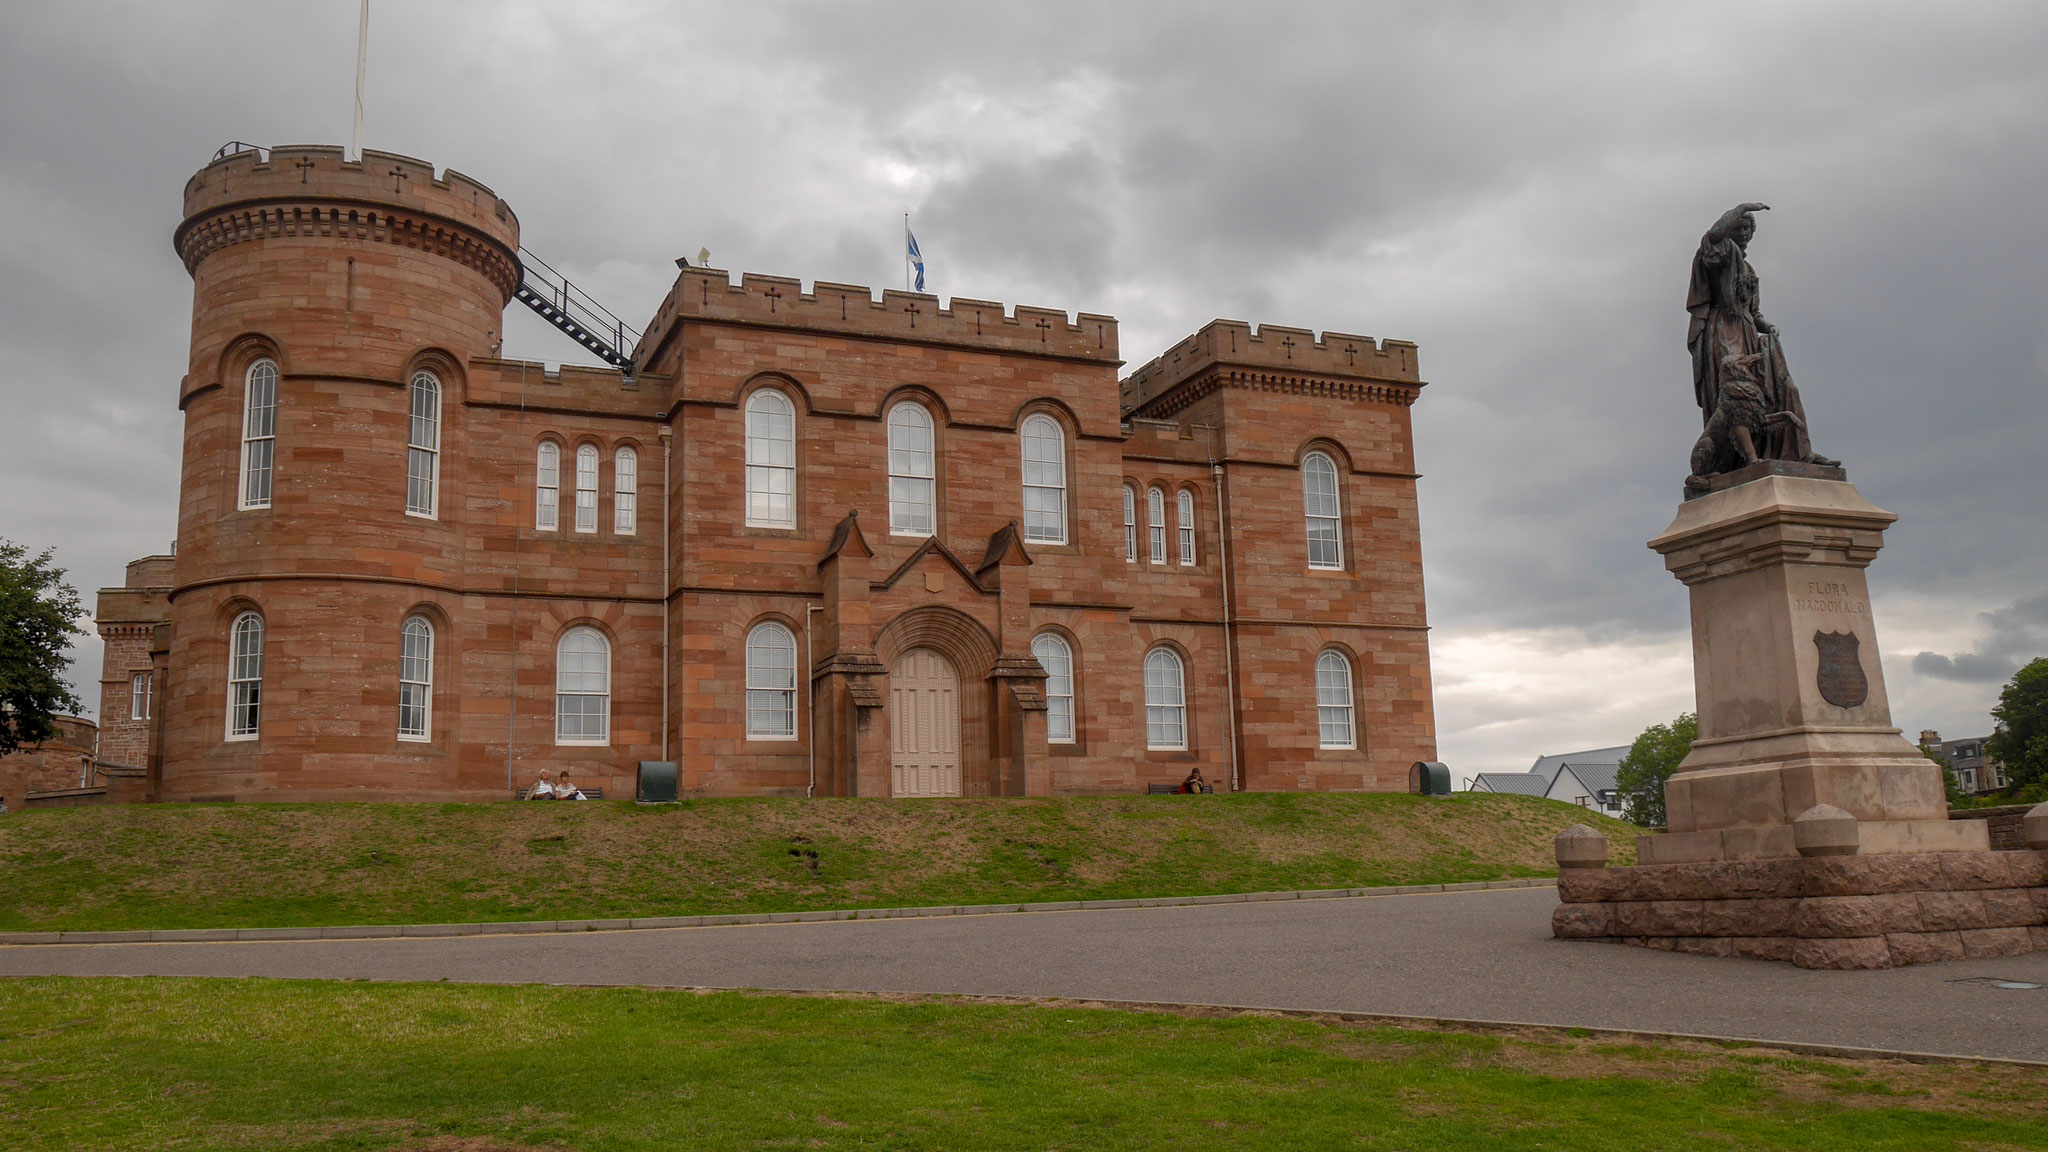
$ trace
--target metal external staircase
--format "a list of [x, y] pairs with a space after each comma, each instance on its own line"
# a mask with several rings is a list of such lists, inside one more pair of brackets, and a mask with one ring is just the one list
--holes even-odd
[[630, 375], [634, 368], [630, 354], [642, 335], [574, 286], [560, 273], [522, 246], [519, 251], [522, 275], [515, 297], [587, 350]]

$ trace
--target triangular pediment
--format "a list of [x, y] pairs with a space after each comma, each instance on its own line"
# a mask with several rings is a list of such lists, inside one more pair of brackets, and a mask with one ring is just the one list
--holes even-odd
[[870, 585], [874, 591], [884, 591], [892, 588], [921, 564], [928, 562], [939, 563], [949, 566], [962, 578], [970, 589], [985, 594], [989, 591], [958, 557], [955, 553], [934, 536], [929, 538], [884, 579]]

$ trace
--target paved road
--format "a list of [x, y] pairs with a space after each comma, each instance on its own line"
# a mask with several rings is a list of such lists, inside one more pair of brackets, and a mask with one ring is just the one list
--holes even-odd
[[156, 975], [649, 985], [1037, 996], [1291, 1008], [1686, 1033], [1974, 1056], [2048, 1060], [2048, 989], [2006, 990], [1968, 980], [1995, 977], [2048, 985], [2048, 953], [1871, 972], [1809, 972], [1784, 964], [1663, 953], [1623, 946], [1555, 941], [1547, 932], [1555, 891], [1546, 888], [1246, 904], [568, 934], [374, 940], [0, 946], [0, 974]]

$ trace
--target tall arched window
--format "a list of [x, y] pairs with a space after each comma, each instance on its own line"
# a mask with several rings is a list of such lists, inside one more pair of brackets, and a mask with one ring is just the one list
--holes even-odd
[[1123, 514], [1126, 561], [1132, 563], [1136, 562], [1138, 554], [1135, 489], [1126, 484], [1123, 489]]
[[399, 706], [398, 739], [410, 741], [424, 741], [430, 738], [432, 686], [433, 629], [423, 616], [411, 616], [402, 625], [399, 670]]
[[265, 626], [263, 618], [255, 612], [244, 612], [236, 617], [231, 627], [226, 739], [231, 740], [254, 740], [259, 733]]
[[1023, 464], [1023, 505], [1025, 538], [1027, 542], [1063, 544], [1067, 542], [1064, 434], [1057, 421], [1042, 413], [1025, 418], [1020, 429]]
[[145, 721], [151, 719], [152, 701], [153, 674], [147, 671], [135, 672], [131, 677], [131, 703], [130, 720]]
[[752, 629], [747, 638], [745, 662], [747, 738], [760, 740], [787, 740], [796, 738], [796, 643], [790, 630], [779, 623], [767, 622]]
[[556, 531], [559, 521], [560, 448], [554, 442], [543, 442], [538, 448], [536, 474], [536, 530]]
[[1166, 564], [1166, 543], [1165, 502], [1163, 490], [1155, 486], [1147, 490], [1148, 531], [1151, 564]]
[[279, 371], [275, 362], [266, 358], [251, 364], [245, 376], [245, 405], [242, 444], [239, 508], [244, 509], [269, 508], [272, 500], [276, 410]]
[[575, 498], [575, 512], [574, 529], [580, 533], [595, 532], [597, 528], [597, 504], [599, 452], [595, 445], [586, 443], [578, 446], [576, 453]]
[[920, 404], [905, 402], [892, 407], [887, 421], [890, 525], [891, 534], [929, 536], [934, 533], [935, 511], [934, 420]]
[[410, 386], [410, 420], [406, 514], [432, 518], [437, 515], [438, 462], [440, 437], [441, 385], [432, 372], [420, 371], [413, 376]]
[[789, 529], [795, 527], [794, 498], [796, 468], [793, 403], [782, 393], [773, 389], [760, 389], [748, 399], [745, 412], [746, 496], [746, 525]]
[[1073, 743], [1075, 739], [1075, 699], [1072, 652], [1066, 641], [1055, 633], [1041, 633], [1032, 640], [1032, 652], [1047, 673], [1045, 692], [1047, 703], [1047, 738], [1050, 743]]
[[1350, 749], [1356, 747], [1350, 662], [1339, 652], [1326, 650], [1318, 656], [1315, 667], [1316, 677], [1320, 746], [1325, 749]]
[[558, 642], [556, 686], [557, 704], [557, 745], [604, 745], [609, 743], [610, 661], [609, 643], [602, 633], [592, 627], [580, 626], [568, 630]]
[[1172, 649], [1161, 647], [1147, 653], [1144, 664], [1147, 734], [1147, 748], [1157, 750], [1178, 750], [1187, 748], [1184, 671], [1181, 659]]
[[632, 535], [636, 533], [637, 515], [637, 452], [631, 447], [621, 447], [615, 452], [614, 471], [614, 533], [620, 535]]
[[1182, 488], [1177, 494], [1177, 528], [1179, 548], [1179, 563], [1184, 566], [1193, 566], [1197, 563], [1195, 528], [1195, 505], [1193, 492]]
[[1341, 535], [1341, 509], [1339, 500], [1338, 471], [1332, 459], [1325, 453], [1316, 450], [1303, 459], [1302, 470], [1309, 567], [1315, 569], [1338, 569], [1342, 568]]

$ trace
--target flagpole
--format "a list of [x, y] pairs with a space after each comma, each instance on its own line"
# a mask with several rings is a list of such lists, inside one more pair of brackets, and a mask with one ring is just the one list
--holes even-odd
[[360, 164], [362, 158], [363, 93], [365, 84], [365, 67], [369, 13], [369, 0], [361, 0], [353, 131], [352, 139], [355, 158]]
[[909, 214], [906, 210], [904, 214], [904, 241], [903, 246], [905, 267], [904, 268], [904, 289], [907, 293], [911, 289], [910, 276], [910, 263], [909, 250], [910, 230], [908, 222]]

